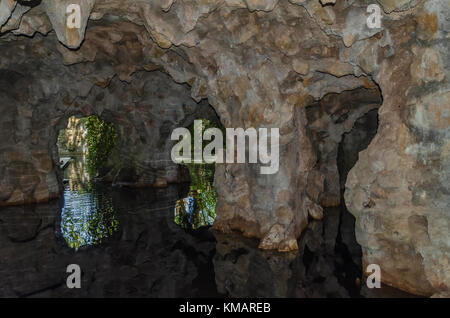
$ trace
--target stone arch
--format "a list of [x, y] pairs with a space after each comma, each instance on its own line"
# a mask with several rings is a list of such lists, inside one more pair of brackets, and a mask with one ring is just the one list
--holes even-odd
[[[32, 190], [18, 198], [5, 198], [4, 204], [22, 204], [46, 201], [59, 196], [62, 188], [61, 172], [58, 166], [58, 154], [56, 143], [59, 130], [67, 126], [68, 118], [72, 116], [84, 117], [95, 115], [102, 119], [115, 125], [118, 133], [118, 157], [112, 159], [111, 172], [104, 181], [136, 187], [146, 187], [177, 182], [186, 182], [190, 179], [184, 168], [172, 162], [169, 151], [174, 143], [170, 138], [171, 131], [178, 127], [187, 126], [200, 117], [218, 120], [217, 115], [205, 99], [198, 103], [191, 99], [187, 86], [176, 83], [165, 74], [158, 71], [134, 74], [130, 83], [120, 81], [118, 78], [113, 78], [107, 87], [91, 87], [87, 95], [70, 100], [65, 89], [58, 93], [61, 98], [51, 102], [52, 106], [46, 106], [44, 114], [34, 111], [30, 113], [30, 118], [27, 122], [30, 132], [35, 130], [37, 141], [24, 138], [23, 143], [31, 144], [21, 149], [28, 153], [24, 158], [31, 155], [27, 152], [37, 152], [41, 161], [31, 163], [15, 164], [22, 172], [16, 171], [20, 181], [20, 174], [29, 175], [33, 182], [30, 187], [42, 189], [42, 196], [35, 197]], [[143, 95], [132, 103], [122, 104], [121, 96], [126, 99], [139, 88], [143, 89]], [[126, 168], [134, 170], [127, 173]], [[6, 165], [14, 167], [14, 163]], [[20, 188], [17, 184], [16, 190]]]

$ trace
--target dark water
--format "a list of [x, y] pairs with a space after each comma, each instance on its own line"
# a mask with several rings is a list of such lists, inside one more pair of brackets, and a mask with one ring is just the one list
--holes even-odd
[[[327, 210], [323, 222], [311, 222], [299, 241], [299, 251], [294, 253], [282, 253], [258, 250], [257, 241], [244, 238], [238, 234], [226, 235], [212, 232], [206, 225], [215, 215], [212, 207], [215, 196], [209, 184], [174, 186], [159, 190], [142, 190], [94, 186], [89, 181], [89, 177], [82, 172], [82, 162], [75, 162], [67, 169], [70, 179], [65, 188], [64, 199], [47, 204], [0, 208], [0, 296], [57, 297], [212, 297], [389, 297], [409, 296], [386, 286], [378, 290], [369, 290], [361, 278], [360, 250], [353, 237], [351, 218], [338, 208]], [[67, 289], [66, 284], [68, 264], [78, 264], [82, 270], [81, 289]], [[206, 171], [201, 184], [211, 179]]]

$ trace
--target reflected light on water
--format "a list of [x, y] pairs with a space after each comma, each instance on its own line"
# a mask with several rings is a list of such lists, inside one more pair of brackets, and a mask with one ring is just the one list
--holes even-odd
[[[99, 244], [107, 238], [112, 236], [119, 228], [119, 223], [117, 219], [111, 189], [91, 182], [84, 157], [74, 157], [65, 171], [64, 206], [61, 213], [61, 232], [67, 243], [72, 248], [77, 249], [84, 246], [95, 245]], [[189, 165], [191, 183], [188, 195], [175, 203], [174, 222], [182, 228], [187, 229], [196, 229], [213, 224], [216, 216], [215, 209], [217, 201], [217, 194], [213, 186], [214, 172], [214, 165]]]

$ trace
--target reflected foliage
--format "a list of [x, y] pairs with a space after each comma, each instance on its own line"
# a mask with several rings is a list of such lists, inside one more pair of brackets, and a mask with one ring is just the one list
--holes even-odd
[[64, 193], [64, 205], [61, 215], [61, 232], [67, 243], [72, 248], [77, 249], [83, 246], [98, 244], [118, 230], [118, 221], [116, 217], [112, 200], [112, 195], [110, 191], [106, 191], [99, 186], [91, 182], [85, 159], [85, 157], [74, 157], [65, 171], [65, 178], [67, 182]]
[[[211, 226], [214, 222], [216, 215], [215, 209], [217, 201], [217, 194], [213, 185], [215, 168], [215, 164], [197, 163], [185, 163], [184, 165], [189, 169], [190, 179], [191, 179], [190, 190], [187, 197], [176, 202], [175, 213], [175, 223], [183, 228], [190, 229], [197, 229], [204, 226]], [[208, 120], [202, 118], [202, 133], [209, 128], [221, 128], [215, 122]], [[192, 145], [194, 142], [194, 124], [188, 127], [191, 133]], [[192, 158], [194, 157], [193, 148], [192, 146]]]
[[212, 225], [216, 216], [215, 209], [217, 201], [217, 194], [213, 186], [214, 174], [214, 164], [188, 164], [191, 180], [190, 190], [187, 197], [176, 202], [175, 213], [175, 223], [184, 228], [197, 229], [203, 226], [208, 226]]
[[83, 246], [90, 245], [95, 245], [101, 243], [105, 238], [109, 237], [118, 230], [118, 221], [115, 216], [112, 199], [110, 194], [96, 190], [93, 187], [91, 192], [84, 192], [72, 191], [67, 188], [64, 194], [65, 204], [62, 213], [61, 229], [63, 236], [70, 247], [77, 249]]
[[87, 131], [86, 135], [87, 151], [87, 166], [89, 173], [93, 176], [97, 176], [105, 166], [112, 151], [116, 143], [117, 135], [113, 124], [101, 120], [96, 116], [91, 116], [87, 118], [85, 125]]

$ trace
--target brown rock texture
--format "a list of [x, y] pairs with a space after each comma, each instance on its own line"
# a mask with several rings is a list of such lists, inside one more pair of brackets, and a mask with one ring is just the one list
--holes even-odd
[[[138, 185], [158, 185], [183, 180], [183, 172], [169, 160], [171, 143], [167, 137], [173, 128], [186, 125], [212, 107], [225, 127], [278, 127], [280, 131], [280, 170], [274, 175], [259, 175], [260, 165], [217, 164], [215, 183], [219, 197], [215, 227], [224, 231], [239, 230], [245, 235], [260, 238], [260, 248], [287, 251], [298, 248], [297, 239], [308, 222], [308, 215], [320, 220], [323, 207], [340, 204], [343, 187], [336, 163], [341, 141], [363, 115], [378, 108], [378, 133], [350, 171], [345, 186], [345, 204], [356, 219], [356, 236], [362, 247], [364, 264], [378, 263], [381, 267], [383, 282], [417, 294], [444, 294], [450, 286], [450, 161], [449, 20], [449, 0], [408, 1], [402, 0], [377, 1], [383, 9], [382, 28], [370, 29], [366, 23], [368, 2], [323, 1], [313, 0], [237, 0], [173, 1], [73, 0], [81, 9], [81, 29], [68, 31], [64, 22], [67, 2], [44, 0], [38, 5], [8, 0], [0, 2], [0, 101], [0, 206], [45, 201], [60, 195], [60, 182], [55, 145], [57, 133], [72, 115], [84, 116], [95, 114], [119, 126], [124, 158], [112, 158], [111, 180]], [[341, 149], [358, 149], [347, 145]]]

